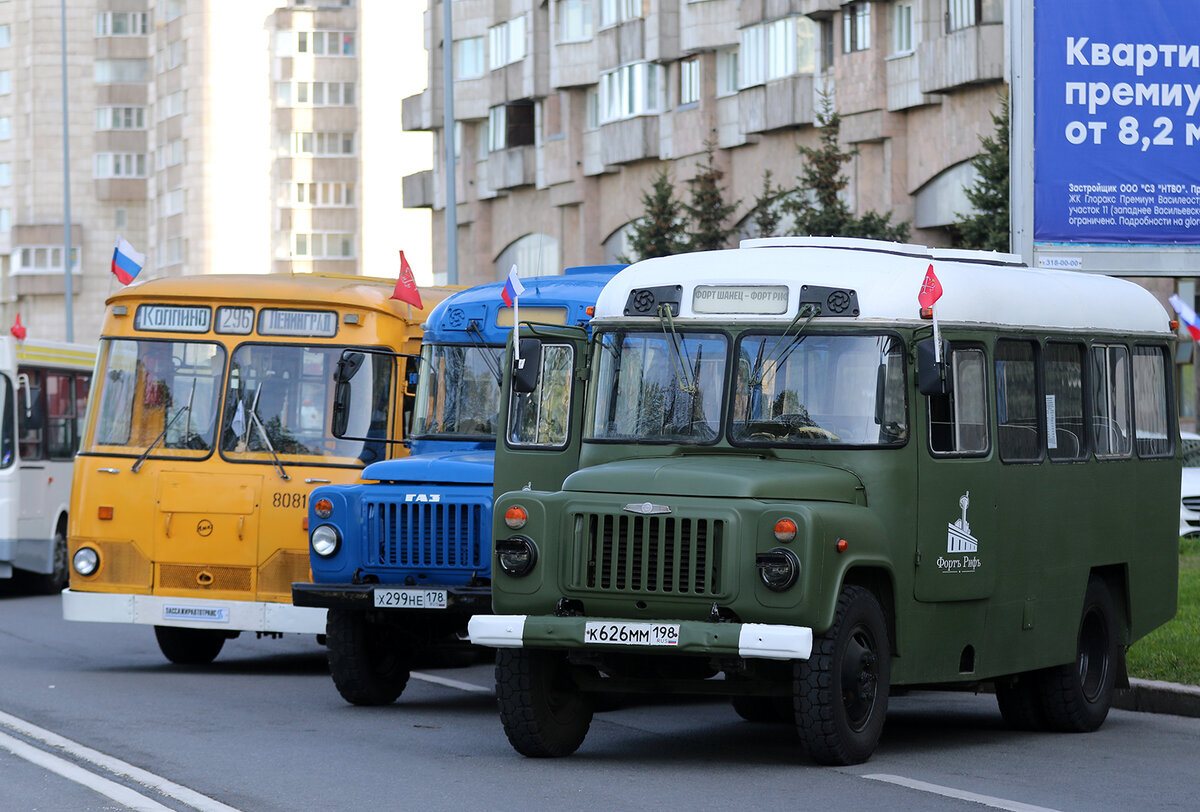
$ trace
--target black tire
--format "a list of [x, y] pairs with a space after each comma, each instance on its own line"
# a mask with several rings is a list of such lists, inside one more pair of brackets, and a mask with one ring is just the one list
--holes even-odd
[[1064, 732], [1089, 732], [1097, 729], [1104, 721], [1111, 707], [1118, 664], [1118, 644], [1114, 602], [1105, 582], [1093, 576], [1088, 583], [1077, 639], [1077, 652], [1075, 661], [1069, 664], [1050, 668], [1040, 672], [1040, 682], [1042, 705], [1049, 729]]
[[503, 728], [513, 748], [523, 755], [536, 758], [561, 757], [575, 752], [586, 737], [593, 715], [592, 699], [580, 691], [571, 678], [566, 656], [558, 652], [529, 649], [498, 649], [496, 661], [497, 696]]
[[997, 701], [1000, 712], [1006, 724], [1015, 730], [1030, 731], [1045, 730], [1047, 725], [1042, 703], [1039, 681], [1039, 674], [1035, 672], [1024, 672], [997, 680], [995, 687]]
[[67, 540], [63, 531], [57, 530], [53, 540], [52, 572], [48, 574], [32, 573], [30, 581], [32, 588], [41, 593], [48, 594], [57, 594], [67, 587], [69, 580], [68, 547]]
[[794, 703], [797, 728], [803, 749], [816, 762], [827, 765], [849, 765], [867, 761], [878, 744], [886, 715], [890, 675], [890, 648], [884, 616], [878, 600], [869, 590], [856, 586], [844, 586], [839, 597], [833, 626], [827, 633], [814, 637], [812, 654], [808, 660], [797, 662], [794, 667]]
[[327, 616], [326, 643], [330, 672], [339, 694], [349, 703], [362, 706], [373, 706], [391, 704], [402, 694], [410, 677], [412, 651], [405, 636], [392, 627], [370, 622], [362, 612], [329, 608]]
[[225, 633], [214, 630], [159, 626], [155, 626], [155, 635], [161, 651], [170, 662], [180, 665], [206, 665], [212, 662], [221, 650], [226, 639]]
[[743, 719], [749, 722], [774, 724], [794, 722], [792, 703], [787, 697], [763, 696], [731, 696], [731, 704], [735, 712]]

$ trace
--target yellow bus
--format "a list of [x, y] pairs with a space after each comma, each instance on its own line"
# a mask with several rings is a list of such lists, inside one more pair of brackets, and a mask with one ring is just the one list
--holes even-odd
[[17, 570], [42, 592], [60, 592], [68, 583], [67, 528], [72, 463], [78, 444], [96, 353], [96, 346], [0, 336], [0, 579], [12, 578]]
[[[345, 347], [418, 354], [424, 311], [390, 298], [395, 281], [306, 273], [302, 275], [219, 275], [155, 280], [125, 288], [108, 299], [88, 413], [74, 472], [69, 530], [70, 586], [62, 595], [66, 620], [152, 624], [162, 653], [175, 664], [205, 664], [215, 659], [225, 641], [244, 631], [275, 636], [284, 632], [324, 634], [326, 610], [292, 606], [291, 583], [311, 580], [307, 548], [307, 499], [314, 485], [354, 482], [365, 464], [406, 453], [401, 435], [411, 396], [407, 380], [394, 380], [395, 363], [369, 354], [352, 379], [354, 391], [339, 439], [329, 430], [335, 408], [333, 380]], [[450, 288], [422, 288], [422, 303], [429, 308], [454, 291]]]

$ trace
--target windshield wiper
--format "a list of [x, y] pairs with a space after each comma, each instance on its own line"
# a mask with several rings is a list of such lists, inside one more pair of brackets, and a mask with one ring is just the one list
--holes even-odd
[[[779, 365], [801, 344], [806, 336], [804, 332], [813, 319], [820, 313], [819, 305], [812, 303], [805, 303], [800, 305], [796, 315], [788, 326], [778, 337], [764, 361], [762, 356], [761, 348], [748, 384], [753, 387], [761, 386], [767, 364]], [[776, 353], [789, 333], [807, 313], [807, 319], [797, 330], [792, 341], [777, 358]]]
[[[152, 451], [165, 436], [180, 416], [186, 412], [190, 416], [195, 390], [196, 379], [194, 376], [191, 380], [192, 384], [187, 404], [181, 407], [166, 423], [163, 429], [136, 461], [131, 468], [132, 472], [137, 473], [140, 469]], [[185, 439], [187, 435], [185, 431]]]
[[675, 329], [669, 304], [661, 304], [658, 309], [660, 321], [664, 335], [671, 339], [671, 356], [676, 382], [680, 390], [694, 396], [697, 392], [697, 381], [688, 377], [690, 362], [686, 355], [686, 343], [680, 339]]
[[286, 481], [290, 480], [290, 476], [285, 471], [262, 422], [257, 413], [257, 405], [263, 384], [260, 382], [257, 389], [249, 411], [250, 422], [257, 428], [265, 444], [273, 459], [275, 465], [282, 479]]
[[[502, 375], [499, 359], [493, 356], [491, 352], [493, 348], [488, 345], [484, 342], [482, 334], [474, 320], [469, 323], [467, 332], [473, 339], [480, 350], [484, 360], [485, 364], [493, 375], [498, 385], [502, 384]], [[519, 331], [514, 336], [514, 341], [519, 341]]]

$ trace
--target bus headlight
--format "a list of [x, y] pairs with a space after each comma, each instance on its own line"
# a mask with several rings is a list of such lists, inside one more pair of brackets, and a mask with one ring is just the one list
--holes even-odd
[[784, 591], [792, 587], [798, 579], [800, 564], [798, 557], [790, 550], [782, 548], [776, 548], [768, 552], [757, 554], [755, 563], [762, 581], [768, 588], [777, 591]]
[[90, 547], [81, 547], [74, 555], [72, 561], [72, 565], [76, 573], [82, 576], [89, 576], [93, 574], [97, 571], [99, 563], [99, 556], [97, 551]]
[[321, 524], [313, 530], [310, 537], [310, 545], [314, 553], [322, 557], [329, 557], [336, 553], [340, 546], [340, 535], [336, 528], [327, 524]]
[[527, 575], [535, 566], [537, 559], [537, 549], [532, 540], [523, 536], [514, 536], [507, 539], [498, 541], [495, 546], [497, 560], [502, 570], [507, 574], [514, 577], [521, 577]]

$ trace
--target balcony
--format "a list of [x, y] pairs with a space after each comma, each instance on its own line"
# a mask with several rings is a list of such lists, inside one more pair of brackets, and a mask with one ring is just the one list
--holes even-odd
[[886, 84], [886, 102], [887, 110], [893, 112], [926, 105], [940, 103], [941, 96], [921, 93], [921, 62], [919, 53], [915, 51], [909, 54], [891, 57], [885, 60]]
[[[431, 90], [427, 89], [421, 93], [404, 98], [401, 103], [402, 131], [430, 131], [434, 129], [433, 122], [432, 95]], [[441, 123], [439, 119], [439, 129]]]
[[489, 187], [496, 190], [512, 189], [532, 185], [536, 182], [536, 146], [519, 146], [491, 152], [487, 160], [487, 178]]
[[983, 24], [962, 29], [919, 44], [917, 53], [920, 63], [919, 92], [924, 93], [945, 93], [967, 85], [1004, 80], [1004, 26], [1000, 24]]
[[600, 127], [601, 136], [600, 151], [601, 163], [606, 166], [633, 162], [650, 158], [659, 159], [659, 124], [657, 116], [640, 116], [634, 118], [605, 124]]
[[402, 177], [402, 205], [406, 208], [433, 208], [433, 173], [431, 169], [412, 174]]
[[764, 85], [741, 90], [738, 94], [738, 105], [742, 125], [746, 133], [759, 133], [788, 127], [812, 124], [814, 119], [814, 80], [812, 75], [797, 75], [771, 81]]

